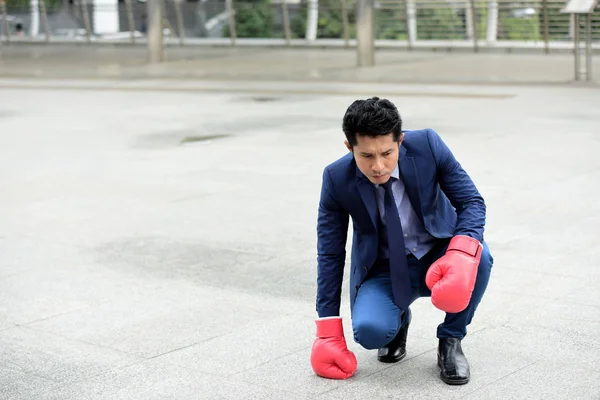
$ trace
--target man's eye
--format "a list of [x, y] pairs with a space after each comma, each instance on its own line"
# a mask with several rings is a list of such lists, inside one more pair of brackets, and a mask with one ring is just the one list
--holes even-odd
[[363, 155], [364, 158], [372, 158], [372, 155]]

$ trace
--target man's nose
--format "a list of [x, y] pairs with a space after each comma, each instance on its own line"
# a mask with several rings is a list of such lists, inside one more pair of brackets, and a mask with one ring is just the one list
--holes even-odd
[[374, 172], [381, 172], [383, 168], [383, 161], [380, 159], [376, 159], [378, 160], [375, 160], [373, 165], [372, 168]]

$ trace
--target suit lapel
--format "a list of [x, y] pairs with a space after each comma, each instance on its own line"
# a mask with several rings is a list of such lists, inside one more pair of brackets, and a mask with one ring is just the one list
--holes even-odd
[[368, 212], [372, 222], [376, 230], [378, 230], [378, 222], [379, 218], [378, 207], [376, 198], [375, 189], [373, 185], [363, 173], [356, 166], [357, 176], [357, 187], [361, 198]]
[[418, 175], [414, 159], [407, 151], [405, 147], [400, 146], [399, 163], [400, 177], [401, 175], [409, 199], [413, 208], [422, 221], [423, 217], [421, 206], [421, 202], [419, 192], [420, 192]]

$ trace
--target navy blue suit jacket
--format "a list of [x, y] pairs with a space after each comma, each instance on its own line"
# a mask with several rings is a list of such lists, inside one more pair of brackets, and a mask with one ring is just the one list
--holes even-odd
[[[351, 152], [324, 168], [317, 223], [318, 280], [316, 309], [319, 317], [339, 315], [343, 277], [346, 255], [346, 246], [349, 218], [352, 217], [353, 227], [350, 279], [350, 300], [352, 309], [359, 288], [377, 259], [378, 251], [378, 208], [373, 184], [358, 169]], [[437, 133], [429, 128], [423, 130], [405, 131], [399, 154], [399, 170], [412, 206], [428, 232], [435, 238], [449, 238], [455, 235], [466, 235], [477, 239], [482, 242], [486, 215], [485, 203], [473, 182]]]

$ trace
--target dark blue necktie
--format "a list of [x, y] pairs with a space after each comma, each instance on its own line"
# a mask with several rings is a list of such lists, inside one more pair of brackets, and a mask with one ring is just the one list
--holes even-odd
[[405, 249], [404, 236], [398, 211], [394, 198], [392, 190], [392, 185], [393, 179], [391, 178], [384, 184], [385, 192], [385, 210], [390, 268], [393, 297], [395, 304], [399, 306], [403, 311], [407, 311], [411, 300], [412, 292]]

